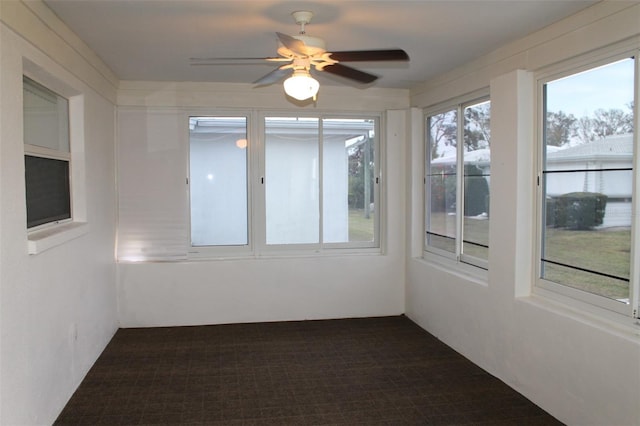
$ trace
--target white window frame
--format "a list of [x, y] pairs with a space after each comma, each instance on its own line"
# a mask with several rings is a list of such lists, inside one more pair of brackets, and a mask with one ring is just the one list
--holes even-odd
[[218, 257], [222, 258], [243, 257], [251, 255], [254, 251], [255, 230], [253, 225], [255, 212], [255, 179], [256, 149], [258, 142], [255, 136], [255, 127], [256, 115], [254, 111], [241, 110], [237, 111], [223, 110], [212, 111], [192, 110], [184, 114], [184, 120], [188, 121], [192, 117], [246, 117], [247, 155], [246, 154], [247, 185], [247, 245], [223, 245], [193, 246], [191, 240], [191, 197], [190, 174], [190, 164], [191, 152], [189, 135], [187, 135], [187, 163], [186, 167], [187, 173], [186, 180], [188, 184], [188, 240], [187, 244], [188, 250], [188, 257], [192, 259]]
[[[88, 233], [86, 197], [85, 163], [84, 106], [84, 96], [77, 82], [71, 82], [48, 71], [43, 67], [24, 57], [21, 81], [24, 76], [68, 100], [69, 138], [69, 153], [32, 145], [24, 144], [24, 155], [33, 155], [38, 157], [69, 160], [69, 179], [70, 207], [71, 217], [67, 219], [54, 221], [26, 229], [28, 254], [34, 255], [72, 240]], [[25, 221], [26, 219], [26, 203], [25, 205]]]
[[[636, 47], [631, 48], [623, 44], [561, 63], [540, 71], [536, 75], [536, 132], [537, 158], [536, 235], [535, 266], [533, 270], [533, 293], [562, 303], [580, 311], [592, 313], [600, 317], [638, 325], [637, 320], [640, 316], [639, 302], [640, 274], [640, 263], [637, 259], [640, 252], [640, 216], [638, 212], [640, 201], [640, 122], [638, 110], [638, 102], [640, 98], [640, 49]], [[634, 146], [633, 163], [634, 174], [633, 183], [632, 226], [630, 262], [629, 303], [625, 304], [611, 299], [547, 280], [541, 277], [543, 238], [545, 228], [543, 210], [545, 205], [544, 200], [543, 175], [545, 142], [543, 129], [544, 123], [544, 85], [551, 81], [570, 76], [631, 57], [635, 59], [634, 116], [633, 142]]]
[[[29, 84], [33, 84], [35, 89], [41, 92], [45, 91], [58, 98], [63, 98], [67, 103], [66, 113], [67, 125], [67, 138], [66, 143], [68, 146], [68, 150], [62, 150], [24, 143], [24, 153], [25, 157], [29, 156], [38, 158], [62, 161], [67, 162], [68, 176], [69, 210], [69, 218], [51, 220], [47, 222], [27, 228], [29, 232], [35, 231], [53, 226], [70, 222], [73, 220], [72, 182], [71, 179], [72, 173], [71, 150], [71, 144], [69, 132], [70, 114], [69, 100], [47, 88], [43, 85], [30, 78], [25, 75], [24, 77], [30, 81]], [[23, 86], [28, 83], [23, 81]], [[27, 204], [27, 211], [30, 209]]]
[[[225, 117], [223, 116], [247, 117], [247, 141], [248, 221], [248, 244], [241, 246], [222, 245], [218, 246], [191, 246], [191, 226], [189, 217], [189, 250], [188, 257], [192, 259], [230, 258], [282, 256], [305, 256], [347, 254], [378, 254], [382, 252], [381, 229], [382, 217], [385, 213], [385, 205], [382, 174], [384, 158], [383, 113], [369, 112], [358, 114], [339, 112], [303, 112], [287, 110], [253, 110], [249, 111], [209, 110], [189, 110], [184, 116], [185, 121], [194, 116]], [[266, 117], [301, 117], [318, 118], [319, 122], [318, 146], [319, 150], [319, 183], [320, 209], [319, 222], [320, 242], [311, 244], [266, 244], [265, 143], [265, 121]], [[374, 241], [368, 242], [322, 243], [322, 121], [326, 119], [375, 119], [375, 168], [373, 172], [376, 209], [374, 217]], [[187, 180], [189, 175], [189, 156], [187, 162]], [[189, 198], [189, 212], [191, 202]]]
[[[475, 275], [480, 274], [485, 276], [489, 268], [489, 261], [464, 254], [463, 250], [464, 226], [464, 157], [463, 153], [464, 147], [464, 111], [466, 107], [485, 102], [491, 102], [488, 89], [474, 93], [472, 96], [459, 97], [447, 102], [423, 110], [424, 144], [424, 173], [423, 180], [424, 208], [422, 242], [424, 259], [441, 262], [441, 259], [447, 259], [449, 264], [463, 269], [463, 271]], [[456, 147], [457, 151], [456, 156], [456, 237], [454, 253], [428, 245], [426, 236], [427, 232], [428, 217], [430, 213], [427, 203], [430, 198], [430, 187], [428, 178], [430, 155], [430, 129], [426, 127], [430, 116], [456, 110], [457, 118], [456, 137], [458, 142]]]
[[[369, 242], [324, 243], [322, 240], [323, 236], [323, 181], [322, 177], [323, 169], [323, 120], [338, 119], [374, 119], [376, 136], [374, 150], [376, 156], [373, 174], [375, 187], [374, 192], [374, 199], [380, 204], [381, 169], [380, 165], [381, 159], [381, 135], [382, 119], [380, 114], [373, 113], [355, 114], [346, 114], [325, 112], [321, 113], [297, 113], [289, 111], [279, 112], [265, 112], [259, 116], [260, 133], [262, 137], [262, 143], [260, 147], [261, 204], [262, 210], [261, 219], [257, 225], [260, 231], [257, 248], [262, 253], [288, 253], [292, 251], [316, 253], [343, 251], [357, 252], [380, 251], [380, 214], [374, 214], [374, 240]], [[319, 242], [308, 244], [266, 244], [266, 237], [266, 182], [261, 178], [265, 176], [265, 147], [264, 142], [266, 133], [265, 122], [266, 117], [299, 117], [318, 118], [319, 122], [318, 147], [319, 163], [318, 167], [319, 175]]]

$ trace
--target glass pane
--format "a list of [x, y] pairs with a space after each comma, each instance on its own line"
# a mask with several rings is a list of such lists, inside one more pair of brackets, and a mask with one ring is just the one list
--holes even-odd
[[69, 161], [25, 155], [25, 176], [27, 219], [27, 227], [31, 228], [40, 225], [71, 218], [70, 188], [69, 181]]
[[[600, 295], [628, 302], [629, 290], [632, 207], [626, 191], [630, 192], [632, 170], [620, 170], [618, 171], [602, 171], [546, 172], [545, 177], [545, 186], [547, 193], [545, 204], [545, 219], [546, 227], [543, 248], [543, 258], [545, 262], [542, 277], [565, 285]], [[568, 184], [572, 182], [581, 182], [587, 187], [589, 182], [601, 188], [608, 188], [608, 196], [601, 193], [585, 192], [557, 193], [558, 184]], [[610, 182], [621, 182], [620, 186], [613, 188]]]
[[323, 241], [329, 243], [352, 242], [374, 242], [375, 223], [374, 218], [375, 212], [375, 121], [371, 119], [324, 119], [323, 124]]
[[236, 245], [248, 245], [247, 170], [247, 121], [245, 117], [190, 117], [190, 186], [191, 208], [191, 240], [193, 246]]
[[545, 160], [543, 170], [545, 231], [543, 237], [541, 277], [565, 285], [629, 304], [629, 293], [633, 176], [633, 119], [634, 59], [625, 59], [614, 63], [547, 83], [545, 87]]
[[456, 147], [457, 143], [457, 113], [455, 109], [444, 113], [434, 115], [427, 118], [428, 151], [427, 156], [427, 197], [426, 216], [427, 245], [455, 253], [456, 227], [455, 217], [456, 213], [457, 157]]
[[317, 118], [267, 117], [265, 121], [265, 192], [266, 214], [266, 244], [292, 244], [319, 243], [319, 122]]
[[490, 101], [475, 104], [464, 109], [464, 148], [463, 152], [464, 168], [464, 210], [463, 233], [463, 253], [488, 261], [489, 243], [489, 197], [490, 191], [489, 187], [490, 179]]
[[42, 147], [62, 152], [69, 153], [69, 113], [68, 100], [26, 77], [23, 77], [23, 107], [24, 143]]
[[577, 270], [573, 267], [568, 267], [560, 264], [556, 264], [547, 261], [543, 261], [543, 275], [545, 279], [570, 287], [608, 298], [613, 299], [625, 304], [629, 304], [629, 280], [616, 277], [603, 275], [581, 270]]

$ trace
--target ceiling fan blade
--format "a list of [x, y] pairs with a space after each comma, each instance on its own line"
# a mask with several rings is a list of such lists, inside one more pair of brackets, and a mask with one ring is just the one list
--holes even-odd
[[268, 62], [286, 62], [291, 60], [287, 58], [277, 57], [213, 57], [209, 58], [190, 58], [190, 66], [205, 66], [228, 65], [237, 65], [256, 64]]
[[331, 52], [330, 58], [340, 62], [363, 61], [409, 61], [409, 56], [403, 49], [389, 49], [385, 50], [374, 50], [352, 51]]
[[363, 83], [370, 83], [378, 79], [378, 76], [371, 74], [343, 65], [339, 63], [334, 63], [336, 64], [327, 65], [322, 68], [323, 71], [343, 77]]
[[259, 61], [272, 59], [267, 57], [193, 57], [188, 60], [195, 64], [203, 62], [229, 61], [244, 60]]
[[283, 45], [294, 53], [300, 55], [304, 56], [308, 56], [309, 54], [307, 47], [304, 42], [288, 35], [282, 33], [276, 32], [278, 38]]
[[253, 84], [260, 85], [268, 85], [276, 82], [283, 78], [289, 74], [290, 74], [290, 68], [285, 66], [286, 67], [280, 67], [275, 69], [269, 73], [265, 75], [259, 79], [253, 82]]

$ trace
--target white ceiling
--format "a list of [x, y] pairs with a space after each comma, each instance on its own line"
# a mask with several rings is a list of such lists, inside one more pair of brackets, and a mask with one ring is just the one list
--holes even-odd
[[[276, 31], [294, 35], [300, 31], [290, 14], [297, 10], [312, 10], [315, 15], [306, 33], [324, 38], [328, 51], [403, 48], [411, 58], [409, 63], [345, 63], [350, 66], [381, 76], [373, 85], [379, 87], [407, 88], [491, 51], [511, 41], [531, 33], [597, 2], [592, 0], [505, 0], [497, 1], [475, 0], [415, 0], [409, 1], [357, 0], [289, 1], [259, 0], [45, 0], [51, 9], [95, 51], [121, 80], [180, 81], [199, 81], [251, 83], [276, 67], [271, 63], [250, 63], [203, 66], [190, 66], [189, 57], [263, 57], [276, 55]], [[325, 73], [317, 79], [323, 84], [355, 84]]]

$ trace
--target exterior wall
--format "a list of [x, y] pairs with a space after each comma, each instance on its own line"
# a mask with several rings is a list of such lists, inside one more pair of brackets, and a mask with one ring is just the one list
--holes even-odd
[[[189, 173], [191, 217], [191, 230], [190, 237], [193, 244], [197, 246], [211, 244], [212, 241], [222, 241], [228, 244], [246, 244], [247, 234], [242, 231], [247, 229], [247, 215], [239, 214], [248, 210], [246, 169], [247, 157], [247, 149], [236, 146], [237, 135], [212, 135], [205, 133], [197, 133], [190, 136], [190, 166]], [[207, 194], [207, 196], [194, 196], [194, 194]], [[225, 202], [221, 203], [222, 198]]]
[[[115, 219], [114, 108], [116, 81], [83, 44], [71, 34], [42, 3], [2, 0], [0, 6], [0, 422], [4, 425], [51, 424], [117, 329], [114, 248]], [[78, 168], [86, 171], [85, 178], [77, 183], [84, 186], [85, 199], [74, 201], [86, 214], [89, 230], [79, 237], [35, 255], [28, 255], [27, 246], [22, 118], [22, 74], [27, 62], [34, 72], [51, 77], [83, 94], [84, 114], [84, 149], [73, 160]]]
[[[272, 201], [269, 206], [270, 217], [274, 219], [266, 230], [270, 243], [275, 243], [274, 236], [283, 243], [292, 242], [317, 242], [319, 231], [317, 226], [319, 207], [318, 194], [310, 189], [318, 186], [318, 150], [317, 129], [310, 129], [297, 135], [272, 135], [267, 139], [265, 156], [270, 167], [266, 170], [267, 186], [266, 198]], [[246, 171], [238, 167], [239, 162], [245, 161], [246, 150], [237, 148], [234, 135], [220, 137], [214, 141], [206, 138], [206, 133], [199, 138], [191, 136], [190, 144], [191, 228], [191, 241], [198, 245], [204, 245], [230, 230], [246, 229], [247, 221], [243, 212], [247, 211]], [[323, 240], [333, 242], [348, 242], [348, 155], [345, 145], [345, 139], [338, 137], [324, 137], [323, 144], [324, 190], [333, 193], [324, 199], [323, 210]], [[310, 161], [296, 161], [299, 165], [297, 172], [290, 169], [294, 151], [298, 158], [306, 158]], [[291, 220], [308, 220], [308, 226], [287, 227]], [[211, 174], [211, 181], [205, 178], [200, 181], [195, 179]], [[194, 193], [204, 194], [208, 195], [195, 198]], [[245, 240], [229, 244], [246, 244]], [[224, 206], [219, 199], [226, 199]], [[221, 217], [225, 220], [213, 220]], [[274, 218], [283, 218], [279, 222]], [[193, 189], [199, 183], [199, 188]]]
[[[486, 280], [470, 275], [463, 270], [444, 267], [421, 257], [422, 213], [421, 198], [413, 199], [408, 207], [412, 225], [408, 243], [411, 250], [407, 265], [406, 312], [409, 317], [468, 358], [498, 377], [565, 423], [585, 425], [628, 425], [640, 423], [640, 406], [637, 399], [640, 379], [640, 331], [632, 326], [622, 326], [599, 316], [591, 315], [578, 307], [565, 305], [531, 292], [534, 270], [536, 208], [535, 199], [535, 79], [532, 71], [615, 42], [640, 44], [640, 4], [628, 2], [602, 2], [584, 11], [415, 88], [412, 92], [412, 106], [424, 107], [490, 86], [492, 107], [491, 218], [489, 272]], [[423, 137], [416, 129], [422, 123], [417, 108], [412, 110], [413, 139], [408, 157], [423, 155]], [[422, 186], [422, 164], [413, 162], [409, 190], [416, 197]]]

